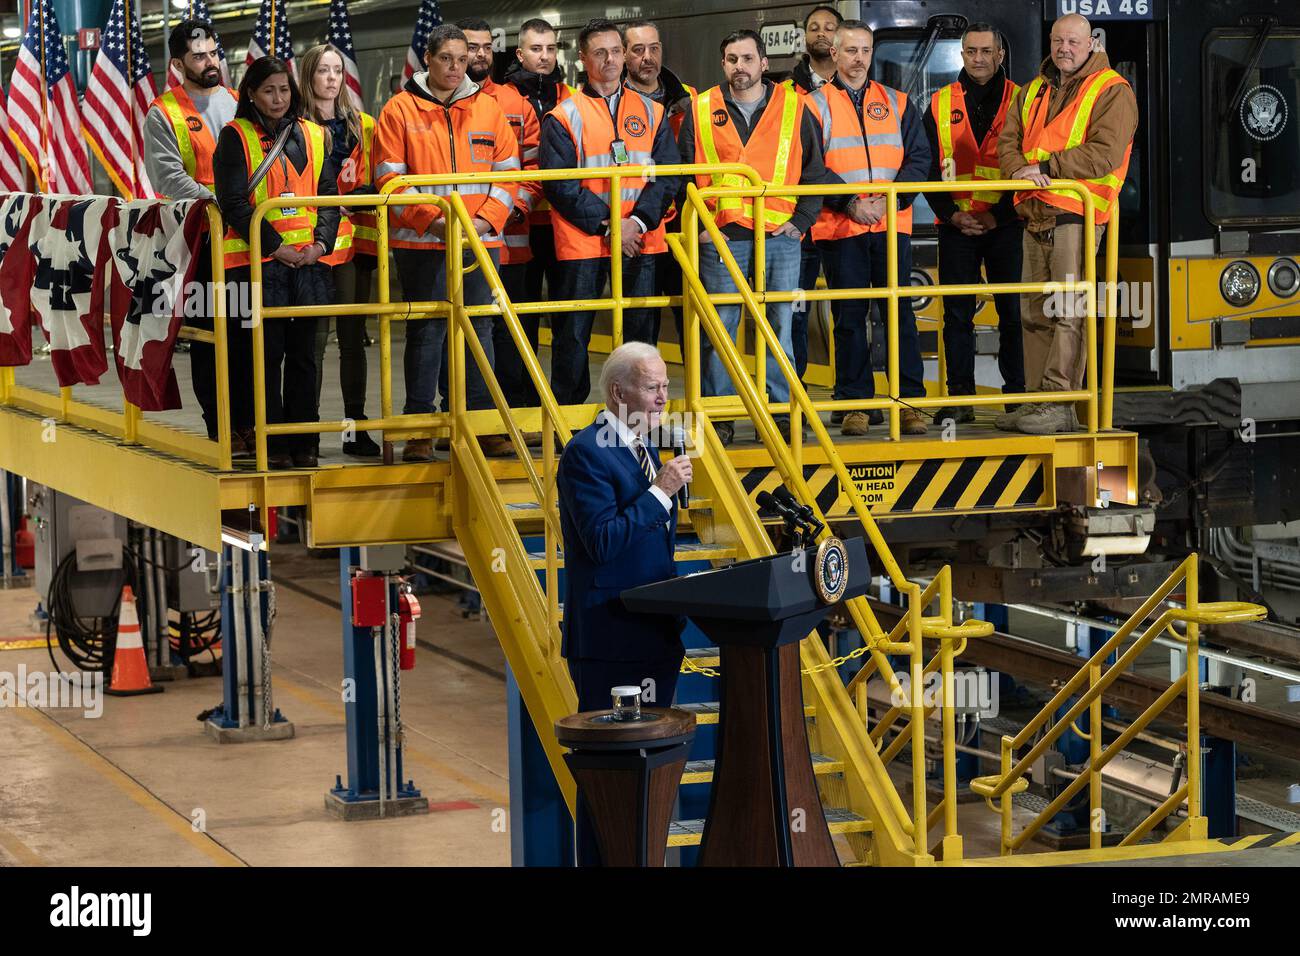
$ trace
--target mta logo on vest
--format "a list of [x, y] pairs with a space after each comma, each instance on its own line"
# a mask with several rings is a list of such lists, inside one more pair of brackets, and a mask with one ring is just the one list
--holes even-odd
[[720, 127], [725, 126], [728, 121], [728, 112], [724, 109], [717, 109], [712, 112], [713, 125]]
[[196, 133], [202, 131], [203, 125], [201, 119], [195, 115], [190, 115], [186, 117], [185, 122], [187, 127], [191, 133]]
[[875, 101], [866, 105], [865, 110], [871, 117], [877, 120], [882, 120], [890, 115], [889, 107], [882, 101]]
[[951, 113], [950, 122], [953, 124], [960, 124], [964, 119], [964, 112], [959, 109], [954, 109]]
[[634, 115], [630, 115], [625, 118], [623, 126], [628, 135], [634, 137], [641, 137], [646, 131], [646, 126], [644, 122], [640, 117]]

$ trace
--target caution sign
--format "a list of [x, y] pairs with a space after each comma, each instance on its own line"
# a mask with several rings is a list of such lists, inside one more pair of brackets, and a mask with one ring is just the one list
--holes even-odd
[[[846, 464], [847, 472], [874, 516], [891, 516], [1044, 510], [1053, 507], [1054, 493], [1049, 479], [1050, 455], [1008, 455]], [[819, 510], [830, 518], [843, 517], [852, 512], [849, 496], [843, 489], [831, 465], [806, 466], [803, 474]], [[740, 479], [755, 509], [758, 493], [772, 490], [782, 482], [776, 468], [765, 466], [744, 470]]]

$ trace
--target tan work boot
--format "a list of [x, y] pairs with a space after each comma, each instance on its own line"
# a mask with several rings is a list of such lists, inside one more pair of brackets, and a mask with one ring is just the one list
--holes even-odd
[[490, 457], [509, 457], [514, 455], [514, 448], [509, 438], [504, 435], [484, 435], [479, 437], [479, 442], [485, 456]]
[[1018, 431], [1017, 424], [1020, 418], [1037, 410], [1039, 403], [1023, 403], [1009, 410], [995, 419], [994, 424], [997, 429], [1007, 431]]
[[427, 438], [406, 440], [401, 458], [405, 462], [427, 462], [432, 460], [433, 456], [432, 440]]
[[532, 448], [541, 447], [543, 441], [542, 432], [523, 432], [523, 438], [526, 446]]
[[870, 425], [868, 414], [864, 411], [850, 411], [845, 414], [841, 426], [841, 434], [847, 436], [863, 436], [868, 434]]
[[927, 434], [928, 428], [925, 415], [917, 410], [909, 408], [904, 408], [901, 413], [900, 429], [902, 434], [916, 436]]
[[1078, 431], [1080, 426], [1072, 403], [1040, 403], [1032, 413], [1021, 416], [1016, 424], [1017, 430], [1025, 434], [1042, 435]]

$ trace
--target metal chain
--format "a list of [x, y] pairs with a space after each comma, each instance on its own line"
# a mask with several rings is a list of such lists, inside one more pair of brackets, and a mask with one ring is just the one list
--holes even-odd
[[[828, 669], [836, 668], [848, 662], [856, 659], [870, 652], [873, 648], [875, 642], [869, 642], [849, 653], [835, 658], [827, 662], [808, 668], [801, 668], [801, 675], [812, 675]], [[679, 673], [692, 673], [710, 677], [720, 677], [720, 672], [712, 668], [703, 667], [694, 663], [689, 657], [684, 657]]]
[[[272, 722], [271, 663], [270, 638], [276, 615], [275, 590], [270, 581], [264, 581], [262, 585], [267, 595], [267, 615], [265, 625], [262, 629], [261, 651], [262, 667], [263, 727], [269, 729]], [[260, 606], [260, 595], [256, 595], [257, 602]], [[259, 605], [257, 612], [262, 612]]]
[[[392, 622], [391, 630], [392, 634], [391, 646], [392, 662], [392, 681], [394, 700], [394, 712], [393, 716], [394, 738], [400, 748], [403, 744], [403, 733], [400, 696], [401, 692], [400, 663], [400, 649], [405, 636], [400, 633], [401, 623], [399, 614], [391, 614]], [[395, 788], [400, 788], [402, 782], [395, 779]], [[396, 774], [395, 766], [392, 771]]]

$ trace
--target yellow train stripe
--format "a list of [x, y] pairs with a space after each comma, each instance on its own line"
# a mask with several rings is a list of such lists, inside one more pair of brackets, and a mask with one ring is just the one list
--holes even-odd
[[135, 803], [153, 815], [168, 828], [219, 865], [228, 866], [245, 866], [245, 862], [224, 847], [208, 834], [194, 831], [190, 820], [182, 815], [52, 718], [36, 709], [24, 706], [16, 709], [20, 715], [42, 729], [69, 753], [113, 785]]

